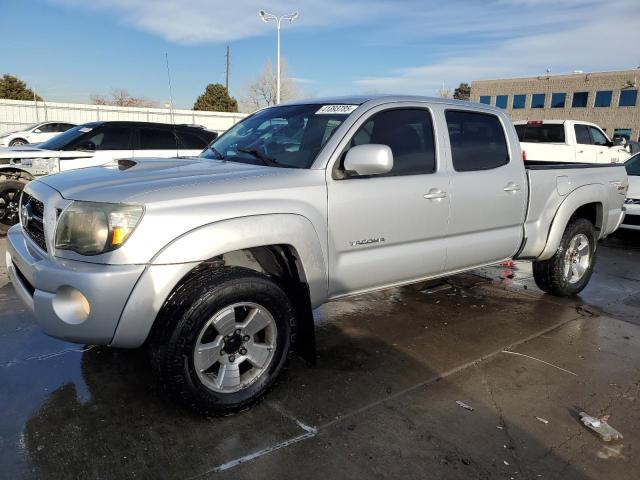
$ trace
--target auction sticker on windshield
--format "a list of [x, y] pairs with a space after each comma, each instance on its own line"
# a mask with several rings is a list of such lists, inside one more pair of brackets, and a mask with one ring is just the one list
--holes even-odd
[[349, 114], [353, 112], [359, 105], [339, 105], [325, 105], [320, 108], [315, 114]]

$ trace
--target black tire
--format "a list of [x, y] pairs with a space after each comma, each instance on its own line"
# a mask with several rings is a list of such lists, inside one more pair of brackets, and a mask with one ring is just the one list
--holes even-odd
[[[158, 375], [165, 390], [180, 402], [200, 414], [208, 416], [225, 415], [246, 408], [258, 400], [271, 388], [288, 361], [293, 351], [296, 326], [294, 310], [289, 299], [283, 290], [266, 276], [249, 269], [237, 267], [224, 267], [196, 272], [174, 290], [160, 312], [149, 341], [149, 348], [154, 369]], [[200, 334], [214, 314], [229, 306], [241, 302], [251, 302], [265, 307], [274, 319], [277, 330], [275, 347], [269, 364], [257, 378], [243, 389], [230, 393], [214, 391], [202, 382], [194, 366], [194, 351]]]
[[10, 147], [24, 145], [30, 143], [26, 140], [21, 138], [15, 138], [17, 139], [13, 139], [9, 144]]
[[[576, 295], [585, 288], [591, 278], [596, 260], [597, 244], [595, 228], [589, 220], [582, 218], [572, 218], [566, 228], [557, 251], [554, 256], [547, 260], [533, 262], [533, 272], [536, 285], [542, 290], [554, 296], [565, 297]], [[582, 234], [588, 238], [590, 254], [588, 266], [580, 278], [575, 283], [571, 283], [565, 276], [565, 268], [567, 260], [566, 255], [571, 242], [576, 236]]]
[[2, 235], [6, 234], [9, 228], [15, 224], [19, 223], [19, 214], [18, 207], [20, 196], [25, 184], [16, 180], [7, 180], [0, 183], [0, 234]]

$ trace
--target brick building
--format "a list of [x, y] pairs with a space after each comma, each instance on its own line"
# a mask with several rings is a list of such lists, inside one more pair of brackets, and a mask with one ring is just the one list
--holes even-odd
[[513, 120], [562, 119], [582, 120], [595, 123], [602, 127], [610, 137], [621, 136], [637, 141], [640, 136], [640, 102], [638, 98], [638, 82], [640, 78], [640, 68], [622, 71], [586, 73], [582, 72], [566, 75], [543, 75], [535, 77], [472, 81], [471, 100], [507, 109]]

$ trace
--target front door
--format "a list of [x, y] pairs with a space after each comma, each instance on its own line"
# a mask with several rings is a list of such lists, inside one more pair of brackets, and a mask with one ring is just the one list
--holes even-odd
[[330, 276], [329, 287], [331, 297], [417, 279], [442, 272], [446, 257], [446, 239], [449, 210], [448, 173], [443, 167], [435, 145], [432, 113], [427, 108], [391, 108], [387, 106], [379, 108], [360, 122], [356, 132], [349, 140], [339, 161], [343, 161], [349, 147], [365, 144], [386, 144], [392, 149], [395, 167], [387, 175], [366, 177], [350, 176], [340, 178], [341, 167], [328, 169], [328, 197]]

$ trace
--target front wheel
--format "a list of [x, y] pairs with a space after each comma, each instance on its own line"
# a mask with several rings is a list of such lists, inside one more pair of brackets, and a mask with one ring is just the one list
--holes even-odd
[[566, 228], [557, 251], [554, 256], [547, 260], [533, 262], [533, 270], [535, 282], [540, 289], [555, 296], [566, 297], [576, 295], [586, 287], [592, 275], [596, 258], [596, 234], [594, 226], [589, 220], [582, 218], [575, 218], [570, 221]]
[[25, 185], [24, 183], [14, 180], [7, 180], [0, 183], [0, 234], [6, 234], [9, 228], [19, 222], [19, 204], [21, 193]]
[[233, 267], [199, 272], [190, 278], [171, 295], [158, 318], [150, 344], [152, 360], [165, 388], [182, 403], [203, 415], [217, 415], [230, 413], [245, 408], [260, 398], [273, 384], [285, 365], [292, 350], [295, 327], [294, 310], [287, 296], [280, 287], [264, 275], [244, 268]]

